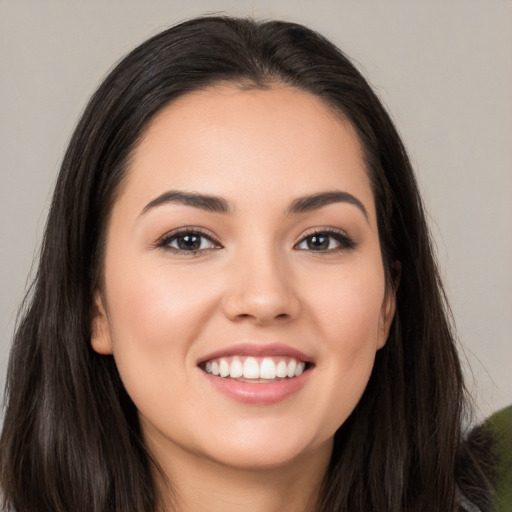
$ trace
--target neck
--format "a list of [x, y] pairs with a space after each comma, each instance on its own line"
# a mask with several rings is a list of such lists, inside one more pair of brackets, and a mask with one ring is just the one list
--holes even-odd
[[311, 453], [303, 454], [290, 463], [270, 468], [235, 468], [177, 450], [165, 457], [158, 457], [159, 471], [155, 471], [155, 478], [159, 507], [159, 512], [217, 512], [221, 510], [225, 512], [284, 512], [314, 512], [316, 503], [329, 462], [332, 446], [330, 442]]

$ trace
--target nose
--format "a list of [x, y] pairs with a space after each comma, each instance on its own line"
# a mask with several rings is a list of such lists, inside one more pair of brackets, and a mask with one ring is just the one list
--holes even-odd
[[235, 321], [247, 320], [259, 325], [285, 322], [295, 318], [300, 314], [301, 305], [291, 273], [288, 265], [276, 255], [269, 252], [264, 254], [260, 251], [249, 255], [240, 255], [236, 262], [232, 260], [227, 279], [227, 292], [224, 297], [223, 304], [224, 312], [229, 319]]

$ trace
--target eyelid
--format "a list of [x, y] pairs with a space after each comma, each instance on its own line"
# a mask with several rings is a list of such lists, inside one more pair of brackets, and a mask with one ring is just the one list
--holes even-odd
[[194, 226], [183, 226], [167, 232], [156, 240], [153, 245], [154, 247], [167, 250], [181, 254], [189, 253], [191, 255], [207, 251], [212, 249], [202, 249], [195, 251], [183, 251], [169, 246], [170, 241], [180, 235], [189, 234], [195, 234], [208, 239], [216, 245], [216, 248], [223, 248], [216, 236], [210, 231], [200, 227]]
[[[335, 238], [340, 245], [336, 248], [322, 251], [312, 251], [310, 252], [327, 253], [333, 253], [347, 251], [355, 248], [358, 244], [347, 232], [339, 228], [324, 226], [317, 227], [310, 228], [303, 233], [298, 241], [294, 245], [295, 248], [309, 237], [322, 234]], [[297, 249], [300, 250], [307, 251], [307, 249]]]

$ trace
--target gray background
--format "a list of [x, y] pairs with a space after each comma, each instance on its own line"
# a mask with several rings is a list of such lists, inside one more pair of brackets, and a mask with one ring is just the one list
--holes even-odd
[[512, 402], [512, 4], [511, 0], [372, 0], [305, 1], [295, 0], [96, 1], [0, 0], [0, 358], [0, 378], [3, 382], [17, 306], [21, 300], [42, 233], [51, 192], [60, 161], [73, 128], [87, 100], [109, 68], [137, 44], [174, 23], [199, 14], [216, 12], [260, 18], [279, 18], [304, 23], [325, 34], [354, 59], [390, 111], [413, 159], [430, 217], [440, 263], [465, 356], [469, 386], [476, 399], [478, 419]]

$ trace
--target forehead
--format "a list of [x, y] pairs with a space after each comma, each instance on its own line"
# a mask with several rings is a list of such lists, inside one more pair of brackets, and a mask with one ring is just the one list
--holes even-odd
[[363, 199], [373, 201], [360, 142], [351, 124], [319, 98], [309, 93], [290, 87], [245, 90], [228, 86], [218, 86], [184, 95], [161, 110], [150, 123], [134, 152], [123, 187], [146, 191], [148, 196], [161, 194], [164, 189], [182, 189], [241, 199], [248, 190], [260, 191], [262, 197], [270, 201], [286, 191], [290, 198], [335, 188], [358, 194]]

